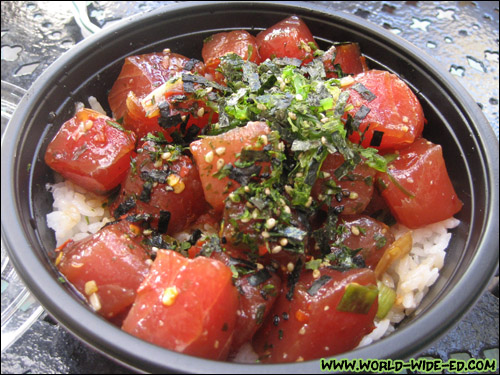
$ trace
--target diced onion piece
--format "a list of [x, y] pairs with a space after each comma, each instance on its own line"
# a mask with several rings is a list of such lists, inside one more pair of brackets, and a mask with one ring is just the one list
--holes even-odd
[[143, 99], [142, 99], [140, 103], [143, 109], [146, 114], [146, 117], [150, 118], [155, 117], [159, 115], [159, 111], [158, 104], [164, 101], [166, 93], [175, 89], [181, 89], [183, 82], [181, 77], [177, 76], [169, 80], [160, 86], [155, 89]]
[[381, 277], [392, 263], [406, 255], [411, 251], [413, 243], [412, 237], [412, 233], [413, 232], [409, 231], [395, 241], [385, 252], [381, 258], [374, 271], [377, 278], [378, 279], [382, 278]]

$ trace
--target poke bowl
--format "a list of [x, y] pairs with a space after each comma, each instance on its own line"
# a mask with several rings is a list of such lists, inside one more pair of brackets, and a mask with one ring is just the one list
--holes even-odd
[[243, 29], [255, 34], [292, 15], [296, 15], [305, 21], [321, 48], [326, 48], [333, 41], [354, 41], [358, 43], [370, 67], [395, 73], [403, 79], [417, 96], [423, 108], [427, 122], [423, 133], [425, 137], [442, 146], [450, 178], [464, 207], [455, 217], [461, 222], [453, 231], [443, 267], [438, 278], [413, 314], [403, 320], [392, 334], [373, 344], [339, 355], [343, 358], [407, 358], [426, 347], [455, 323], [470, 308], [486, 286], [496, 267], [498, 253], [498, 145], [478, 107], [451, 77], [423, 56], [420, 51], [391, 34], [348, 15], [333, 13], [309, 4], [236, 2], [232, 3], [203, 3], [181, 4], [131, 18], [126, 24], [117, 25], [83, 42], [55, 63], [34, 85], [20, 104], [2, 141], [2, 229], [9, 253], [19, 273], [34, 295], [54, 318], [85, 342], [120, 362], [139, 370], [154, 372], [169, 370], [191, 372], [319, 372], [318, 360], [273, 365], [259, 364], [253, 365], [211, 361], [166, 350], [125, 333], [96, 314], [85, 304], [71, 286], [58, 280], [60, 276], [49, 253], [56, 247], [53, 231], [48, 228], [46, 216], [52, 209], [52, 197], [45, 184], [55, 182], [43, 157], [49, 143], [63, 123], [74, 115], [75, 103], [86, 102], [93, 95], [106, 109], [108, 92], [119, 74], [125, 57], [170, 49], [185, 56], [201, 59], [200, 53], [205, 39], [218, 32]]

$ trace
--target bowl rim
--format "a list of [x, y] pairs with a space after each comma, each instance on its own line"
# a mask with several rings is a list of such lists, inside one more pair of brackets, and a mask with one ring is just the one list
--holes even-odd
[[[378, 26], [350, 14], [334, 11], [321, 5], [301, 2], [243, 2], [192, 2], [168, 5], [149, 12], [131, 16], [86, 39], [64, 54], [39, 77], [19, 104], [2, 138], [2, 235], [10, 258], [19, 274], [35, 296], [51, 315], [77, 337], [111, 358], [135, 370], [161, 371], [167, 368], [203, 372], [211, 369], [220, 372], [233, 372], [250, 373], [256, 371], [265, 373], [280, 372], [310, 372], [313, 364], [318, 365], [319, 360], [297, 363], [265, 365], [259, 363], [257, 368], [251, 365], [212, 361], [170, 351], [136, 338], [122, 331], [91, 311], [62, 288], [42, 260], [32, 255], [33, 249], [22, 227], [10, 224], [21, 222], [21, 215], [14, 199], [19, 193], [15, 185], [15, 173], [20, 168], [16, 153], [25, 113], [31, 113], [43, 87], [60, 73], [61, 69], [97, 43], [101, 43], [116, 31], [130, 30], [133, 25], [160, 17], [166, 12], [173, 14], [187, 10], [211, 12], [226, 11], [228, 6], [233, 10], [243, 10], [247, 7], [260, 7], [265, 11], [273, 10], [278, 11], [289, 10], [291, 14], [305, 12], [312, 16], [339, 19], [383, 37], [414, 58], [444, 85], [445, 89], [453, 93], [457, 103], [467, 110], [480, 150], [486, 173], [488, 201], [486, 227], [478, 241], [477, 249], [493, 248], [488, 257], [482, 252], [478, 252], [471, 260], [467, 272], [475, 272], [481, 275], [479, 283], [471, 285], [462, 277], [457, 284], [432, 310], [439, 311], [440, 320], [428, 313], [418, 317], [419, 327], [411, 324], [398, 330], [382, 341], [332, 358], [388, 358], [387, 347], [396, 349], [391, 352], [391, 358], [406, 358], [426, 347], [452, 327], [474, 304], [486, 287], [497, 266], [498, 260], [498, 188], [499, 184], [498, 167], [498, 142], [492, 128], [475, 102], [450, 73], [436, 64], [426, 63], [433, 60], [414, 45]], [[464, 305], [463, 309], [447, 309], [445, 304], [450, 301]], [[414, 338], [419, 343], [408, 348], [403, 336]], [[76, 321], [72, 314], [76, 310], [82, 319]], [[146, 358], [140, 353], [149, 353]]]

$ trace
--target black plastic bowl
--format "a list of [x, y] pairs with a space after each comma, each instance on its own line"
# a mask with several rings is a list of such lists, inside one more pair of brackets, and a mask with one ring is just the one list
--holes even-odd
[[292, 14], [302, 17], [323, 49], [331, 41], [357, 41], [372, 67], [389, 70], [402, 76], [419, 96], [428, 122], [424, 131], [424, 137], [442, 145], [452, 181], [464, 207], [457, 216], [461, 223], [454, 231], [441, 276], [422, 302], [416, 313], [404, 321], [394, 334], [367, 347], [340, 355], [344, 358], [407, 358], [422, 350], [456, 323], [483, 292], [498, 263], [498, 144], [492, 130], [477, 105], [454, 79], [417, 48], [388, 32], [353, 16], [333, 12], [312, 4], [290, 3], [217, 2], [213, 3], [187, 3], [171, 6], [129, 19], [85, 40], [63, 56], [39, 78], [19, 105], [2, 140], [2, 229], [10, 256], [19, 274], [36, 297], [51, 315], [82, 340], [113, 358], [134, 368], [158, 373], [167, 370], [193, 372], [286, 372], [291, 373], [320, 372], [319, 361], [277, 365], [246, 365], [209, 361], [172, 352], [130, 336], [93, 313], [69, 288], [57, 281], [57, 274], [47, 254], [55, 247], [54, 234], [47, 228], [45, 216], [51, 209], [52, 199], [45, 187], [53, 175], [42, 159], [48, 143], [63, 122], [72, 116], [76, 101], [86, 102], [88, 96], [95, 95], [102, 104], [107, 103], [107, 93], [119, 73], [124, 56], [168, 49], [189, 56], [199, 58], [203, 39], [217, 32], [234, 29], [246, 29], [255, 34]]

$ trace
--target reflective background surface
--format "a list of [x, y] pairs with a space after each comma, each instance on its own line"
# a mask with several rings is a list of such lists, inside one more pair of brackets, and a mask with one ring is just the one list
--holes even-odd
[[[498, 138], [499, 63], [498, 29], [499, 25], [498, 2], [461, 1], [427, 2], [420, 1], [346, 2], [312, 1], [334, 10], [353, 14], [382, 27], [411, 42], [431, 56], [457, 79], [480, 106]], [[146, 1], [136, 2], [101, 1], [85, 2], [14, 1], [1, 3], [2, 15], [1, 71], [2, 79], [2, 133], [17, 102], [40, 74], [63, 53], [94, 32], [131, 15], [175, 3], [171, 1], [157, 2]], [[130, 371], [88, 348], [42, 311], [22, 285], [11, 268], [2, 251], [2, 373], [126, 373]], [[444, 359], [498, 358], [498, 275], [475, 306], [454, 329], [419, 356]]]

